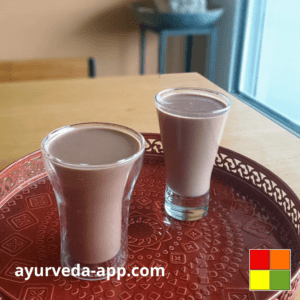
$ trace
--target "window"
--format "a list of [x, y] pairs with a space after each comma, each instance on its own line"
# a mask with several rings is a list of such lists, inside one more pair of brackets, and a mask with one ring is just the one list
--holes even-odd
[[240, 15], [237, 21], [236, 43], [234, 43], [232, 67], [234, 70], [230, 79], [229, 91], [242, 100], [300, 138], [300, 20], [299, 16], [300, 6], [299, 0], [248, 0], [246, 1], [240, 1]]

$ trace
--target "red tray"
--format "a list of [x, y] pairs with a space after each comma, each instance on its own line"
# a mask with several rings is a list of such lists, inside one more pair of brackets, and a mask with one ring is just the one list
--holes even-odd
[[[176, 299], [180, 300], [209, 299], [240, 300], [280, 299], [294, 299], [300, 276], [300, 245], [299, 241], [300, 225], [300, 208], [299, 199], [287, 185], [273, 173], [257, 163], [233, 151], [220, 147], [212, 176], [210, 208], [208, 216], [201, 220], [190, 222], [178, 221], [165, 215], [163, 210], [165, 182], [165, 168], [161, 142], [159, 134], [144, 134], [148, 144], [143, 167], [132, 195], [130, 210], [129, 229], [129, 259], [126, 266], [129, 271], [133, 266], [146, 267], [161, 266], [165, 268], [166, 277], [124, 277], [118, 282], [115, 277], [108, 281], [85, 281], [70, 277], [32, 277], [27, 281], [14, 275], [16, 267], [33, 266], [59, 266], [60, 238], [59, 219], [54, 192], [45, 172], [40, 151], [35, 152], [21, 159], [8, 167], [0, 173], [0, 219], [0, 299], [18, 299], [35, 300], [68, 299], [105, 300], [103, 299], [140, 300]], [[277, 292], [271, 291], [249, 292], [249, 249], [273, 249], [291, 249], [292, 285], [291, 291]]]

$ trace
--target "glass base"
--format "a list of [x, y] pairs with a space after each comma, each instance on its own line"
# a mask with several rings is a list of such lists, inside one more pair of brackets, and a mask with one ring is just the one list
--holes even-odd
[[165, 203], [164, 205], [166, 213], [172, 217], [178, 220], [187, 221], [193, 221], [198, 220], [206, 216], [208, 212], [209, 200], [210, 195], [210, 191], [198, 197], [185, 197], [175, 193], [167, 184], [165, 194]]
[[[71, 275], [76, 278], [86, 280], [102, 280], [107, 279], [107, 268], [109, 267], [114, 268], [116, 272], [118, 268], [125, 267], [127, 260], [127, 255], [120, 250], [117, 255], [116, 255], [111, 259], [109, 261], [97, 264], [88, 264], [82, 263], [73, 259], [70, 255], [68, 256], [63, 255], [61, 261], [62, 267], [66, 267], [72, 270], [73, 268], [73, 275], [71, 270]], [[88, 268], [88, 274], [86, 273]]]

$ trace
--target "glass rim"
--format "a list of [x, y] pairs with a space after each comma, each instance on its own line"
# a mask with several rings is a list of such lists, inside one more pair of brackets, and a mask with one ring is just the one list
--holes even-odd
[[[72, 124], [60, 127], [50, 132], [42, 141], [41, 145], [41, 149], [43, 157], [47, 159], [53, 163], [75, 169], [87, 170], [98, 169], [106, 169], [115, 167], [123, 165], [128, 163], [140, 157], [144, 153], [146, 145], [146, 141], [142, 134], [128, 127], [121, 125], [112, 123], [98, 122], [87, 122], [83, 123]], [[103, 128], [110, 128], [127, 134], [131, 136], [137, 140], [140, 146], [138, 151], [132, 155], [126, 158], [113, 163], [105, 164], [90, 165], [86, 164], [78, 163], [68, 163], [61, 160], [50, 154], [46, 146], [49, 141], [54, 138], [58, 136], [63, 132], [67, 132], [71, 130], [78, 127], [82, 128], [86, 127]]]
[[[205, 117], [214, 117], [222, 114], [228, 111], [232, 104], [232, 100], [228, 97], [221, 93], [213, 90], [207, 89], [198, 88], [190, 87], [181, 87], [168, 89], [163, 90], [156, 94], [155, 98], [155, 102], [157, 109], [162, 108], [163, 111], [182, 117], [190, 118]], [[195, 95], [202, 93], [201, 96], [213, 99], [217, 99], [226, 105], [224, 108], [218, 109], [213, 110], [209, 112], [202, 112], [196, 111], [188, 113], [184, 115], [180, 114], [181, 109], [171, 108], [161, 101], [167, 96], [170, 96], [176, 94], [181, 94], [179, 93], [197, 94]], [[193, 116], [189, 116], [189, 114], [192, 115]]]

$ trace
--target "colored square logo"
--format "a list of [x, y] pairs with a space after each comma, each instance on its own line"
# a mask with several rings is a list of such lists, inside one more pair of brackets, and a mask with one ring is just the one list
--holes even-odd
[[284, 249], [271, 249], [265, 250], [255, 249], [251, 249], [249, 252], [250, 269], [249, 272], [249, 290], [255, 290], [259, 291], [264, 290], [274, 290], [278, 291], [285, 290], [290, 290], [291, 280], [291, 251]]
[[291, 277], [290, 270], [271, 270], [270, 273], [270, 289], [273, 290], [290, 290], [290, 279]]
[[250, 290], [269, 290], [270, 288], [270, 271], [268, 270], [250, 270]]
[[269, 270], [270, 268], [270, 251], [268, 250], [258, 250], [254, 249], [256, 250], [250, 250], [250, 270]]
[[290, 250], [270, 250], [270, 269], [275, 270], [290, 270]]

